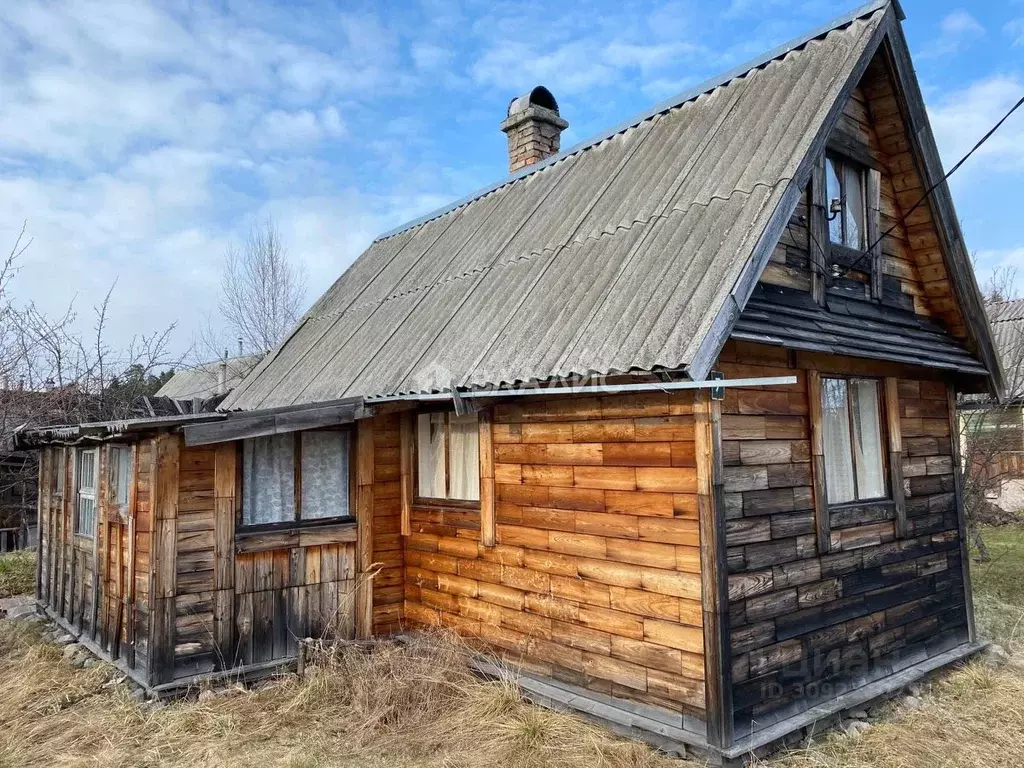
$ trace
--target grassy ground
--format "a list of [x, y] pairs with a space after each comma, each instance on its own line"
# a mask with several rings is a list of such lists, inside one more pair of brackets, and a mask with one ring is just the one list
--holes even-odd
[[34, 588], [36, 564], [35, 551], [21, 551], [0, 556], [0, 598], [33, 593]]
[[[259, 690], [154, 708], [134, 703], [109, 666], [79, 671], [62, 659], [59, 649], [40, 643], [37, 628], [0, 620], [0, 677], [5, 683], [0, 702], [0, 766], [254, 766], [386, 768], [489, 768], [547, 766], [558, 768], [666, 768], [680, 763], [565, 714], [546, 711], [523, 702], [507, 684], [480, 682], [466, 671], [460, 646], [445, 639], [424, 640], [406, 648], [385, 645], [373, 653], [350, 650], [321, 663], [303, 680], [285, 678]], [[770, 759], [767, 768], [1017, 768], [1024, 753], [1024, 671], [1013, 665], [994, 670], [975, 662], [944, 677], [924, 696], [924, 707], [914, 712], [893, 704], [891, 714], [861, 737], [830, 733], [806, 748]], [[973, 567], [977, 611], [982, 631], [1008, 648], [1024, 653], [1024, 528], [1004, 528], [986, 532], [993, 560]], [[26, 566], [7, 566], [0, 557], [0, 575]]]

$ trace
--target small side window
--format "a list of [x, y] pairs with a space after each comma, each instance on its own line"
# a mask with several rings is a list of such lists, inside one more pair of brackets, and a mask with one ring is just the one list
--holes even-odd
[[477, 414], [458, 415], [449, 412], [419, 413], [416, 424], [417, 494], [421, 499], [479, 501], [480, 496], [479, 421]]
[[75, 534], [91, 538], [95, 536], [96, 522], [98, 463], [98, 448], [78, 449], [76, 457], [76, 479]]
[[108, 485], [110, 501], [122, 517], [127, 516], [130, 496], [132, 453], [131, 447], [125, 446], [112, 445], [109, 450], [108, 467]]
[[823, 378], [821, 391], [822, 405], [822, 429], [828, 504], [837, 504], [884, 499], [887, 493], [883, 436], [880, 382], [874, 379], [844, 378]]

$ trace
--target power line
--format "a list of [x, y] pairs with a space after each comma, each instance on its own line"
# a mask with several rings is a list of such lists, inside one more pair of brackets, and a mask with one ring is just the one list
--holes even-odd
[[846, 270], [852, 269], [873, 251], [873, 249], [906, 220], [920, 205], [926, 201], [934, 190], [949, 179], [1003, 124], [1014, 112], [1024, 104], [1024, 96], [1022, 96], [1000, 120], [940, 179], [934, 183], [914, 205], [905, 212], [903, 216], [876, 239]]

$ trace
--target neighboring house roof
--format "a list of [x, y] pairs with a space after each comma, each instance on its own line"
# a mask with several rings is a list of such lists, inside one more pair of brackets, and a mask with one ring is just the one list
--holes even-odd
[[693, 379], [705, 378], [758, 278], [809, 177], [814, 157], [883, 36], [899, 36], [898, 8], [880, 0], [761, 58], [665, 103], [602, 136], [521, 171], [501, 183], [378, 238], [308, 312], [296, 328], [221, 405], [226, 409], [254, 409], [317, 402], [352, 396], [375, 396], [506, 385], [553, 378], [657, 369], [683, 370]]
[[[188, 400], [194, 398], [207, 399], [224, 393], [221, 384], [221, 367], [224, 361], [217, 360], [176, 371], [172, 377], [158, 390], [155, 397], [166, 397], [178, 400]], [[226, 390], [233, 390], [261, 359], [261, 355], [248, 355], [227, 359]]]
[[1024, 394], [1024, 298], [987, 304], [986, 309], [991, 326], [993, 337], [1007, 381], [1008, 397], [1019, 400]]

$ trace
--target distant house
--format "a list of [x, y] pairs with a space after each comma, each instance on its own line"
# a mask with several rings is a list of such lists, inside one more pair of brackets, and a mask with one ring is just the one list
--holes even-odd
[[1009, 300], [986, 304], [986, 308], [1005, 379], [1005, 397], [1001, 402], [981, 394], [965, 398], [961, 413], [961, 436], [965, 454], [971, 463], [970, 484], [979, 486], [976, 491], [1007, 513], [1018, 514], [1024, 511], [1024, 300]]
[[187, 367], [177, 371], [173, 375], [154, 395], [158, 398], [167, 398], [178, 403], [180, 412], [190, 412], [195, 403], [199, 404], [198, 410], [215, 407], [229, 392], [233, 390], [261, 359], [262, 355], [243, 355]]
[[41, 605], [152, 689], [183, 687], [202, 675], [255, 674], [294, 661], [299, 638], [326, 632], [348, 639], [442, 624], [523, 666], [520, 684], [538, 699], [578, 709], [663, 745], [686, 744], [728, 764], [976, 651], [955, 424], [956, 393], [998, 393], [1003, 378], [948, 188], [940, 183], [922, 206], [913, 207], [943, 174], [894, 2], [879, 0], [566, 151], [558, 146], [566, 123], [552, 94], [541, 86], [512, 101], [505, 120], [511, 177], [378, 238], [220, 405], [221, 412], [25, 432], [22, 443], [43, 450]]

